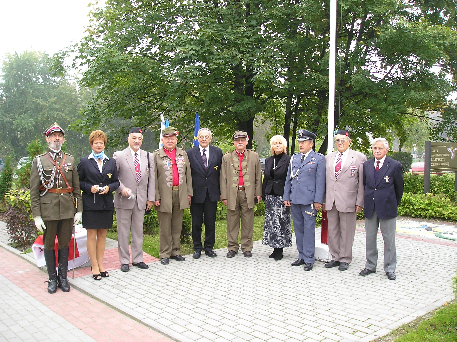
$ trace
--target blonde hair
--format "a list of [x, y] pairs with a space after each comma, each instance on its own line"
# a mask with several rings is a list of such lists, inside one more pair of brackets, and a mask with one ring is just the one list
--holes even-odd
[[107, 143], [107, 137], [105, 133], [103, 131], [99, 130], [96, 130], [92, 132], [91, 133], [89, 136], [89, 141], [90, 145], [92, 145], [94, 141], [94, 140], [99, 139], [104, 141], [105, 147]]
[[283, 136], [279, 135], [274, 135], [270, 140], [270, 149], [271, 155], [273, 155], [275, 154], [274, 149], [274, 142], [278, 140], [281, 141], [284, 148], [283, 152], [286, 154], [287, 154], [287, 142], [285, 138]]

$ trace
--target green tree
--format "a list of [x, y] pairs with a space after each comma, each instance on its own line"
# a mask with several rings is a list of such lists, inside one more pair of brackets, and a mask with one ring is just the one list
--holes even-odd
[[[5, 147], [5, 151], [0, 151], [0, 155], [5, 153], [15, 158], [26, 156], [28, 143], [37, 138], [43, 139], [43, 131], [55, 121], [65, 129], [73, 122], [78, 119], [81, 108], [81, 99], [74, 84], [70, 83], [65, 76], [58, 76], [51, 72], [52, 60], [45, 54], [31, 51], [20, 54], [8, 54], [3, 62], [0, 86], [0, 139]], [[81, 140], [80, 133], [67, 131], [66, 140]]]
[[[102, 124], [114, 132], [125, 134], [129, 125], [136, 124], [157, 131], [161, 112], [182, 130], [185, 139], [191, 137], [194, 113], [198, 109], [203, 125], [212, 127], [217, 135], [229, 137], [234, 128], [246, 129], [252, 137], [255, 117], [261, 115], [283, 126], [282, 132], [294, 145], [296, 128], [309, 128], [323, 138], [327, 135], [329, 5], [316, 0], [271, 1], [259, 0], [160, 2], [144, 2], [124, 0], [107, 0], [104, 7], [93, 10], [93, 24], [87, 35], [76, 48], [78, 55], [74, 63], [84, 69], [83, 85], [96, 89], [96, 96], [86, 109], [81, 128]], [[335, 120], [337, 126], [351, 128], [355, 147], [368, 146], [367, 132], [390, 137], [394, 134], [404, 134], [405, 119], [415, 110], [439, 110], [446, 105], [446, 97], [455, 86], [445, 75], [455, 72], [455, 0], [444, 0], [437, 2], [389, 0], [341, 0], [339, 4], [337, 57], [337, 98]], [[321, 151], [326, 149], [325, 139], [320, 139]], [[439, 73], [431, 69], [438, 64], [441, 68]], [[277, 121], [278, 108], [283, 118]]]

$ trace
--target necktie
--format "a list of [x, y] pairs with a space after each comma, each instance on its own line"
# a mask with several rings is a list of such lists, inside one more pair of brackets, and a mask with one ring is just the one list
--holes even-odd
[[139, 183], [141, 176], [140, 163], [139, 165], [138, 153], [135, 153], [134, 158], [134, 164], [136, 175], [136, 179], [137, 183]]
[[337, 179], [341, 171], [342, 159], [342, 155], [340, 152], [337, 157], [336, 163], [335, 166], [335, 179]]
[[202, 152], [202, 158], [205, 169], [207, 169], [208, 165], [207, 164], [206, 149], [203, 149]]
[[375, 170], [378, 171], [379, 171], [380, 168], [379, 167], [380, 161], [376, 161], [376, 165]]

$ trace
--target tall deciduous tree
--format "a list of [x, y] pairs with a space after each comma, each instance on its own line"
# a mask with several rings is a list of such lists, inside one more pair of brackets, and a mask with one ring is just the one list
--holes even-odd
[[[0, 139], [3, 145], [0, 155], [8, 155], [17, 158], [27, 155], [27, 144], [36, 138], [42, 139], [44, 130], [55, 121], [65, 128], [71, 123], [78, 119], [81, 108], [81, 102], [75, 86], [68, 82], [64, 77], [56, 76], [50, 71], [51, 59], [46, 54], [32, 51], [7, 55], [3, 63], [0, 87]], [[74, 146], [68, 150], [75, 152], [79, 157], [80, 133], [69, 131], [66, 136], [67, 141], [75, 141]]]
[[[97, 88], [97, 94], [86, 112], [85, 126], [103, 122], [114, 130], [125, 131], [130, 124], [158, 128], [160, 114], [164, 113], [175, 124], [190, 135], [195, 111], [199, 111], [203, 125], [210, 125], [218, 134], [229, 137], [234, 128], [245, 129], [252, 136], [254, 118], [260, 114], [268, 118], [277, 118], [278, 107], [283, 113], [283, 129], [284, 137], [294, 140], [296, 128], [308, 128], [319, 135], [321, 142], [327, 133], [329, 9], [328, 3], [315, 0], [232, 0], [228, 1], [216, 0], [173, 2], [169, 1], [107, 0], [106, 7], [94, 10], [92, 28], [78, 47], [79, 54], [76, 62], [86, 69], [82, 84]], [[455, 0], [425, 1], [383, 0], [340, 0], [339, 4], [337, 57], [337, 96], [335, 120], [337, 126], [352, 129], [355, 144], [367, 145], [367, 132], [376, 135], [388, 135], [392, 132], [402, 133], [405, 117], [414, 110], [440, 109], [446, 106], [445, 98], [456, 85], [445, 77], [456, 70]], [[432, 71], [432, 66], [440, 66], [440, 71]]]

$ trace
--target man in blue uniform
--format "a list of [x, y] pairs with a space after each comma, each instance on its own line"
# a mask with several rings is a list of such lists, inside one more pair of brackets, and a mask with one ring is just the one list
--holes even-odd
[[286, 206], [291, 206], [297, 246], [299, 257], [291, 266], [297, 266], [304, 265], [304, 270], [308, 271], [312, 270], [314, 262], [315, 242], [315, 231], [316, 213], [322, 207], [325, 191], [325, 157], [321, 154], [317, 153], [313, 151], [314, 142], [316, 135], [308, 130], [300, 129], [297, 133], [300, 153], [294, 154], [291, 158], [286, 180], [283, 199]]

